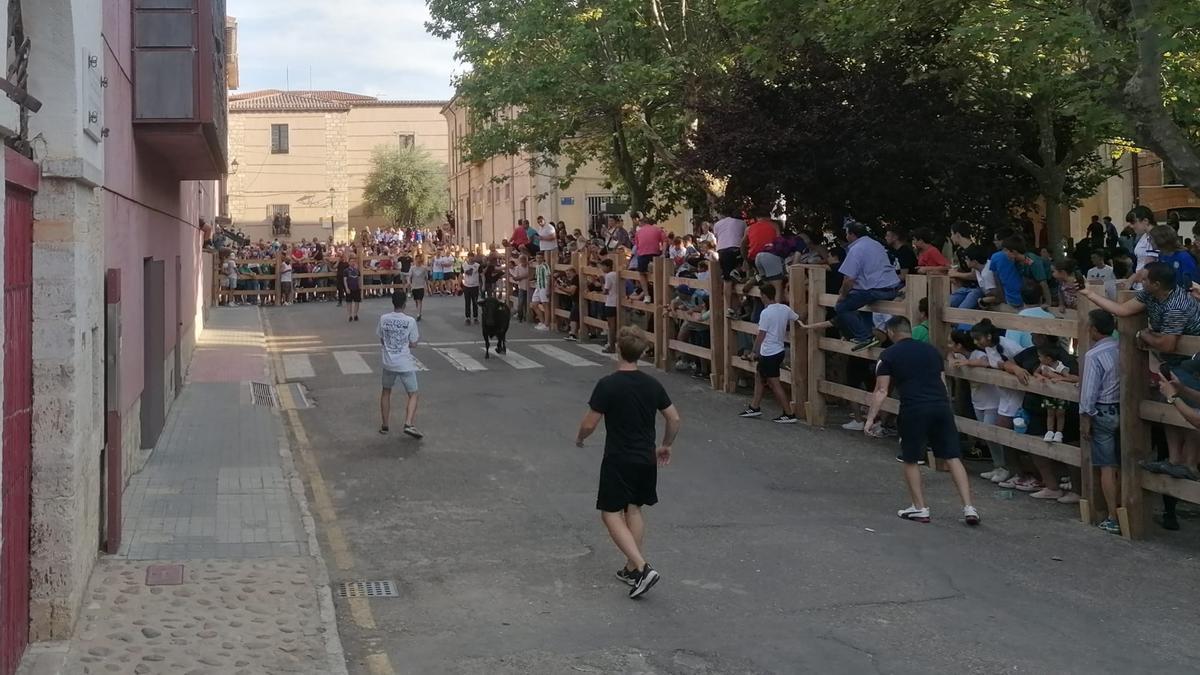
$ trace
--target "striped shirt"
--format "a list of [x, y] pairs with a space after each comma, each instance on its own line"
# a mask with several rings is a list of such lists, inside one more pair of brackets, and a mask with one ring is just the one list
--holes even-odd
[[1152, 331], [1165, 335], [1200, 335], [1200, 303], [1196, 302], [1184, 288], [1176, 287], [1166, 299], [1159, 300], [1145, 290], [1138, 291], [1135, 297], [1137, 301], [1145, 305], [1149, 325]]
[[1106, 337], [1094, 344], [1084, 355], [1084, 366], [1081, 384], [1079, 408], [1082, 415], [1097, 415], [1096, 405], [1119, 403], [1121, 380], [1118, 359], [1118, 341], [1111, 337]]

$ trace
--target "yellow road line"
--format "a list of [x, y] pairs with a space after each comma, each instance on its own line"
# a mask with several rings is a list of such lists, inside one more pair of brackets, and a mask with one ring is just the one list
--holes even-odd
[[[298, 463], [306, 477], [313, 494], [313, 509], [317, 516], [325, 525], [325, 533], [336, 567], [340, 570], [352, 570], [354, 566], [353, 558], [344, 533], [338, 521], [333, 502], [318, 465], [311, 452], [309, 438], [288, 391], [284, 388], [279, 389], [284, 405], [284, 416], [296, 441], [295, 447]], [[368, 598], [349, 598], [347, 602], [353, 622], [361, 629], [374, 631], [377, 627]], [[386, 653], [375, 653], [367, 656], [366, 661], [371, 675], [396, 675]], [[282, 383], [282, 369], [278, 353], [272, 349], [272, 359], [277, 383]]]

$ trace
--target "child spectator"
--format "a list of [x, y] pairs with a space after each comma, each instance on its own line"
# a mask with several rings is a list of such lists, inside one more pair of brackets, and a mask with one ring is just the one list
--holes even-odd
[[1106, 264], [1105, 255], [1103, 251], [1099, 251], [1091, 253], [1091, 262], [1092, 266], [1087, 273], [1087, 281], [1098, 280], [1103, 283], [1105, 296], [1110, 300], [1115, 301], [1117, 296], [1116, 283], [1116, 279], [1113, 267]]
[[912, 338], [920, 342], [930, 342], [930, 329], [928, 317], [928, 298], [921, 298], [918, 305], [919, 319], [919, 323], [912, 327]]
[[1077, 262], [1071, 258], [1063, 258], [1054, 263], [1054, 277], [1058, 282], [1062, 309], [1077, 309], [1078, 290], [1085, 283], [1085, 279], [1079, 274]]
[[[976, 420], [984, 424], [997, 425], [1000, 389], [995, 385], [970, 382], [971, 403]], [[977, 347], [969, 331], [963, 330], [954, 330], [951, 335], [951, 363], [955, 366], [989, 367], [987, 353]], [[980, 474], [982, 478], [998, 483], [1011, 478], [1011, 473], [1007, 468], [1005, 448], [997, 443], [988, 440], [987, 444], [990, 452], [993, 468]]]
[[551, 321], [549, 299], [550, 270], [544, 253], [539, 252], [536, 257], [536, 262], [534, 278], [534, 289], [532, 299], [534, 310], [534, 315], [537, 322], [535, 329], [541, 331], [549, 331]]
[[[1037, 379], [1048, 382], [1079, 382], [1079, 377], [1071, 374], [1068, 366], [1058, 359], [1058, 350], [1049, 346], [1040, 346], [1038, 352], [1040, 365], [1035, 373]], [[1063, 441], [1063, 434], [1067, 401], [1044, 396], [1042, 404], [1047, 416], [1047, 431], [1044, 437], [1044, 441], [1060, 443]]]
[[1189, 252], [1180, 247], [1178, 236], [1175, 230], [1165, 224], [1153, 227], [1150, 231], [1151, 240], [1158, 252], [1158, 261], [1171, 265], [1175, 272], [1177, 286], [1188, 290], [1194, 282], [1200, 281], [1195, 260]]
[[[926, 274], [949, 271], [950, 263], [935, 245], [931, 231], [927, 228], [921, 228], [914, 231], [912, 243], [918, 254], [917, 259], [917, 268], [919, 273]], [[916, 335], [914, 330], [914, 339], [918, 339]]]

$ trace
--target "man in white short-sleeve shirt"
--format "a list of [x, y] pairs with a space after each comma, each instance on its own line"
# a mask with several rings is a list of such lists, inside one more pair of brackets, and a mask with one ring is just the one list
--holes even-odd
[[376, 332], [381, 344], [382, 366], [382, 390], [380, 403], [381, 421], [380, 434], [387, 434], [390, 414], [391, 391], [398, 379], [407, 393], [406, 417], [403, 430], [406, 435], [419, 439], [423, 436], [414, 426], [418, 400], [417, 363], [410, 350], [420, 341], [417, 320], [403, 312], [407, 301], [407, 293], [403, 290], [395, 290], [392, 296], [394, 311], [381, 316]]
[[546, 223], [543, 217], [539, 216], [537, 219], [537, 231], [539, 239], [539, 247], [541, 252], [545, 253], [546, 261], [552, 272], [557, 262], [558, 252], [557, 230], [553, 222]]
[[793, 415], [791, 405], [784, 393], [780, 379], [781, 370], [786, 353], [786, 339], [791, 324], [800, 318], [789, 306], [776, 302], [776, 290], [773, 284], [763, 284], [760, 288], [764, 308], [759, 316], [757, 337], [750, 359], [757, 361], [753, 402], [739, 415], [744, 418], [762, 417], [761, 403], [766, 387], [770, 387], [773, 395], [782, 408], [782, 414], [772, 421], [781, 424], [794, 424], [798, 421]]

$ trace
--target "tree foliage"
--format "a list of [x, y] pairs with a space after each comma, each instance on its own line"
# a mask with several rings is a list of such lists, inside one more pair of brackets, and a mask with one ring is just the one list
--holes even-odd
[[445, 166], [435, 160], [424, 150], [414, 146], [402, 148], [379, 147], [375, 149], [372, 156], [372, 168], [368, 176], [364, 190], [364, 200], [370, 213], [382, 215], [398, 226], [409, 227], [423, 226], [445, 213], [447, 201]]
[[694, 197], [702, 183], [684, 170], [677, 156], [690, 121], [689, 105], [721, 66], [721, 58], [707, 39], [715, 14], [711, 0], [618, 0], [567, 2], [560, 0], [430, 0], [432, 34], [457, 41], [458, 55], [472, 66], [457, 82], [459, 99], [470, 110], [472, 131], [462, 142], [469, 159], [480, 160], [499, 154], [531, 153], [536, 164], [552, 167], [567, 185], [586, 162], [598, 159], [616, 189], [628, 197], [633, 210], [669, 213], [681, 202]]
[[1006, 129], [955, 99], [954, 89], [940, 78], [909, 79], [903, 52], [887, 53], [864, 63], [838, 59], [816, 44], [789, 52], [767, 80], [741, 67], [701, 110], [687, 159], [726, 181], [729, 200], [771, 204], [782, 194], [790, 213], [803, 219], [838, 220], [846, 210], [864, 221], [877, 219], [946, 227], [958, 219], [997, 224], [1006, 221], [1011, 208], [1027, 204], [1034, 191], [1031, 179], [1011, 167], [999, 141]]

